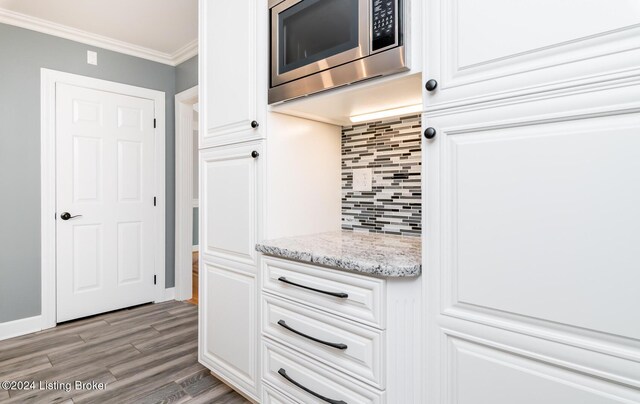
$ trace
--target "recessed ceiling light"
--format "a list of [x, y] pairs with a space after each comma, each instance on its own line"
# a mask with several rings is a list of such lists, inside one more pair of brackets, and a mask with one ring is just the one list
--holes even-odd
[[385, 110], [366, 114], [356, 115], [350, 117], [351, 122], [356, 123], [374, 120], [389, 117], [421, 112], [422, 110], [422, 104], [412, 105], [403, 107]]

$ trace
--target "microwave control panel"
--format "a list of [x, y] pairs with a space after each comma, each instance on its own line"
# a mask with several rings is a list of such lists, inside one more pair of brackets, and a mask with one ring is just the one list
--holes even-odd
[[397, 36], [398, 30], [396, 29], [398, 22], [398, 0], [372, 0], [372, 48], [372, 52], [374, 52], [397, 44]]

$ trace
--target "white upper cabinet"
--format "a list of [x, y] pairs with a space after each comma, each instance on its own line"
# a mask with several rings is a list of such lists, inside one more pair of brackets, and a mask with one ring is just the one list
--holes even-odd
[[267, 1], [250, 0], [216, 1], [200, 0], [200, 39], [201, 103], [206, 109], [202, 115], [205, 130], [200, 132], [200, 147], [204, 148], [219, 145], [230, 144], [264, 137], [264, 131], [260, 124], [264, 122], [266, 109], [258, 107], [266, 104], [266, 76], [265, 72], [266, 54], [268, 47], [266, 25]]
[[431, 0], [426, 2], [424, 18], [426, 29], [424, 82], [432, 78], [438, 82], [437, 90], [423, 93], [427, 111], [496, 99], [510, 97], [605, 80], [615, 77], [624, 77], [640, 69], [640, 2], [633, 0], [608, 1], [602, 0], [585, 1], [581, 0], [526, 0], [522, 1], [504, 0]]

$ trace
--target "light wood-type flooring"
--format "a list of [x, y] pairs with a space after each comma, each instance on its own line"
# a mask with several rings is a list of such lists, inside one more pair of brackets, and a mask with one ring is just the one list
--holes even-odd
[[194, 304], [198, 304], [198, 291], [199, 259], [199, 252], [195, 250], [192, 254], [192, 299], [188, 300], [188, 302]]
[[[29, 391], [8, 391], [0, 388], [0, 403], [153, 403], [215, 403], [226, 404], [249, 403], [244, 398], [210, 374], [197, 360], [197, 306], [183, 302], [170, 301], [165, 303], [144, 305], [62, 324], [52, 329], [0, 342], [0, 381], [8, 380], [35, 381], [38, 389]], [[39, 390], [40, 382], [74, 382], [78, 381], [106, 383], [106, 390]]]

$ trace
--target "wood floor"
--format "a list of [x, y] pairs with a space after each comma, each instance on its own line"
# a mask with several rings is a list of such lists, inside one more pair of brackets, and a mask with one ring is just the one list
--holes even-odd
[[198, 287], [199, 281], [198, 283], [199, 269], [199, 252], [195, 250], [192, 254], [192, 299], [188, 300], [188, 302], [194, 304], [198, 304]]
[[197, 306], [183, 302], [171, 302], [145, 305], [63, 324], [53, 329], [0, 342], [0, 380], [35, 381], [38, 386], [40, 382], [73, 382], [77, 381], [106, 383], [105, 390], [53, 390], [7, 391], [0, 388], [0, 403], [9, 403], [215, 403], [226, 404], [249, 403], [244, 398], [214, 377], [197, 360]]

